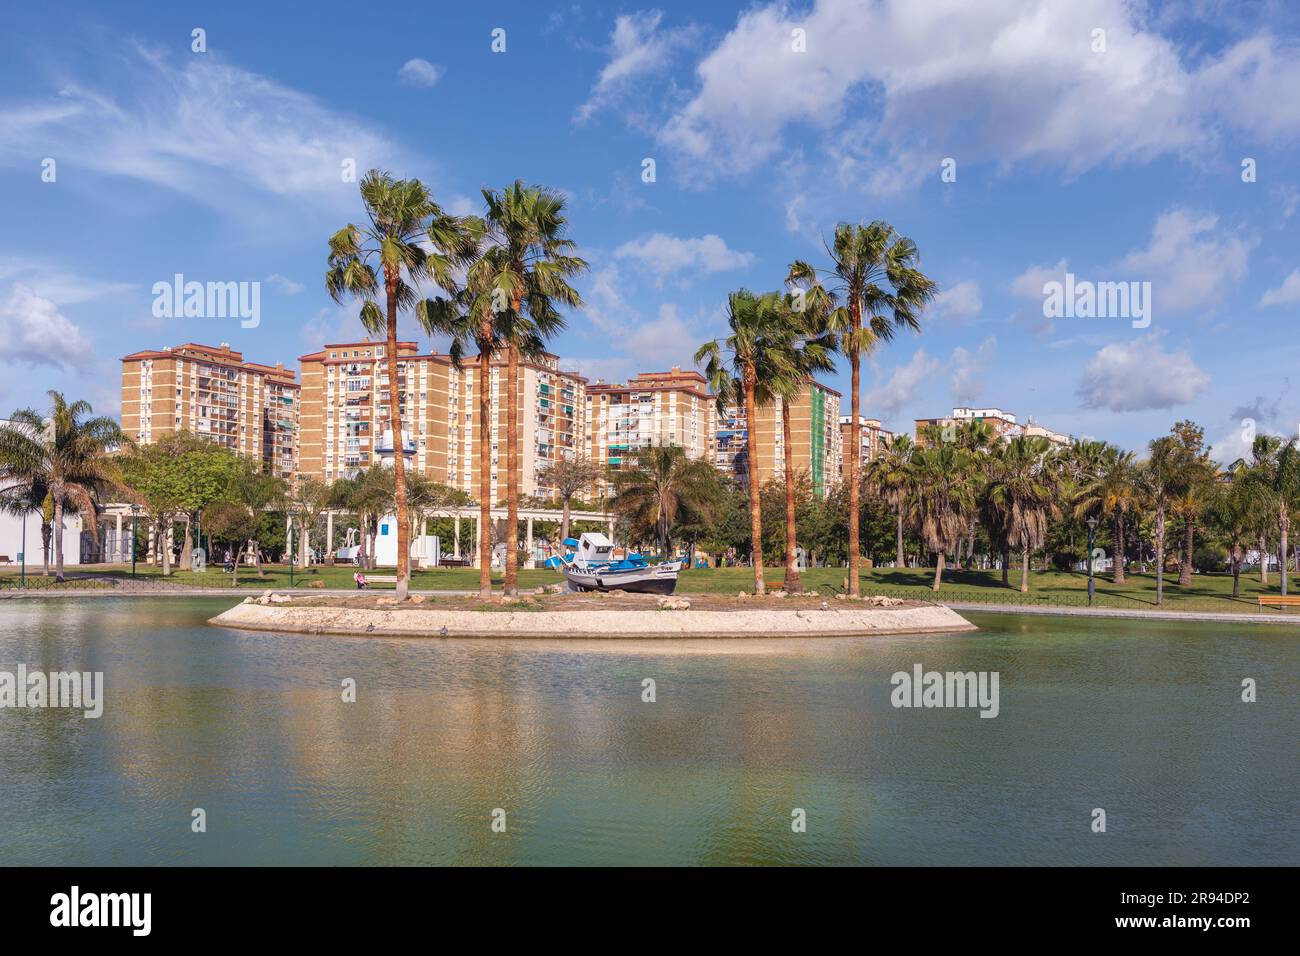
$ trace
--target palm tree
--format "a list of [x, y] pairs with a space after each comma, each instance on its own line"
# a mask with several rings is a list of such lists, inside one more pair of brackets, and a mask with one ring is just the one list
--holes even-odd
[[[829, 326], [839, 339], [839, 350], [848, 354], [851, 368], [851, 417], [849, 450], [846, 460], [846, 481], [849, 486], [849, 595], [858, 597], [860, 557], [860, 366], [862, 354], [869, 354], [879, 342], [891, 340], [897, 328], [920, 329], [920, 313], [937, 292], [937, 285], [917, 268], [919, 253], [913, 241], [899, 235], [889, 223], [877, 221], [866, 224], [839, 223], [827, 251], [831, 267], [819, 270], [803, 260], [792, 263], [787, 281], [817, 310], [828, 315]], [[825, 276], [830, 285], [822, 285], [821, 276]]]
[[761, 500], [756, 431], [758, 406], [770, 403], [775, 396], [773, 384], [795, 378], [801, 373], [791, 362], [788, 342], [790, 334], [781, 295], [775, 292], [758, 295], [742, 288], [728, 296], [728, 323], [731, 333], [724, 341], [714, 340], [701, 346], [695, 356], [696, 365], [701, 365], [715, 395], [720, 413], [740, 399], [745, 410], [747, 428], [748, 479], [755, 593], [765, 594], [762, 559]]
[[896, 567], [905, 567], [904, 542], [904, 515], [914, 488], [911, 460], [917, 447], [907, 434], [897, 434], [888, 443], [882, 453], [868, 464], [868, 479], [894, 511], [896, 518]]
[[466, 283], [472, 291], [497, 293], [498, 303], [507, 303], [505, 311], [499, 310], [500, 338], [506, 352], [507, 426], [507, 488], [506, 557], [504, 592], [507, 597], [518, 595], [519, 422], [519, 359], [539, 353], [544, 342], [563, 329], [565, 323], [556, 305], [579, 309], [583, 304], [580, 294], [567, 281], [586, 270], [587, 262], [573, 254], [576, 244], [566, 236], [568, 226], [563, 195], [555, 191], [517, 181], [500, 191], [482, 190], [486, 204], [484, 249], [469, 270]]
[[1126, 516], [1136, 508], [1137, 488], [1136, 484], [1135, 455], [1107, 443], [1099, 459], [1096, 472], [1081, 487], [1075, 500], [1075, 516], [1079, 518], [1094, 515], [1102, 518], [1111, 517], [1114, 523], [1113, 581], [1117, 584], [1125, 583]]
[[1227, 543], [1233, 582], [1232, 597], [1237, 598], [1240, 594], [1240, 572], [1247, 545], [1257, 533], [1260, 526], [1269, 519], [1264, 503], [1250, 479], [1248, 467], [1244, 461], [1238, 461], [1228, 468], [1227, 481], [1216, 483], [1211, 494], [1208, 511], [1212, 523], [1222, 534]]
[[976, 503], [971, 454], [949, 442], [936, 445], [917, 449], [912, 454], [910, 467], [916, 492], [915, 507], [921, 537], [926, 547], [936, 552], [936, 569], [932, 590], [939, 591], [946, 552], [954, 550], [967, 532]]
[[1253, 477], [1262, 496], [1268, 501], [1275, 515], [1275, 526], [1279, 531], [1280, 593], [1286, 596], [1288, 587], [1290, 511], [1300, 499], [1300, 440], [1294, 439], [1285, 441], [1276, 436], [1262, 435], [1256, 437], [1252, 451], [1256, 464]]
[[1204, 445], [1204, 429], [1188, 419], [1177, 423], [1172, 428], [1172, 434], [1179, 441], [1185, 475], [1183, 486], [1173, 502], [1172, 513], [1184, 520], [1184, 547], [1180, 562], [1178, 584], [1182, 586], [1190, 586], [1194, 552], [1194, 532], [1197, 519], [1206, 506], [1218, 472]]
[[1176, 437], [1165, 436], [1149, 442], [1149, 458], [1141, 464], [1140, 483], [1143, 493], [1155, 515], [1154, 542], [1156, 554], [1156, 606], [1163, 604], [1163, 578], [1165, 551], [1166, 522], [1168, 514], [1178, 495], [1182, 492], [1186, 478], [1184, 471], [1184, 461]]
[[69, 404], [61, 393], [52, 390], [48, 393], [52, 408], [48, 419], [30, 408], [19, 409], [10, 416], [10, 426], [0, 429], [0, 493], [7, 493], [16, 487], [34, 491], [45, 487], [53, 506], [52, 520], [57, 581], [65, 580], [63, 561], [63, 521], [66, 513], [73, 511], [89, 516], [92, 538], [98, 542], [98, 526], [94, 519], [96, 502], [106, 493], [121, 486], [121, 469], [112, 452], [127, 443], [117, 423], [107, 417], [89, 418], [94, 409], [82, 399]]
[[[398, 313], [416, 307], [420, 282], [428, 280], [449, 291], [456, 289], [455, 270], [467, 261], [475, 245], [473, 222], [446, 214], [419, 180], [397, 180], [387, 173], [371, 169], [359, 184], [368, 222], [361, 227], [350, 223], [330, 237], [326, 288], [337, 303], [349, 298], [360, 301], [360, 320], [369, 335], [385, 334], [389, 397], [389, 422], [394, 442], [394, 471], [397, 530], [397, 600], [405, 600], [409, 585], [409, 546], [402, 414], [403, 384], [399, 378], [397, 334]], [[382, 292], [384, 308], [377, 301]]]
[[797, 559], [796, 484], [793, 461], [793, 440], [791, 416], [791, 404], [807, 390], [816, 372], [833, 372], [835, 367], [831, 356], [836, 344], [835, 337], [826, 333], [821, 319], [811, 310], [796, 310], [794, 296], [788, 294], [781, 302], [786, 329], [786, 338], [782, 344], [786, 351], [783, 361], [787, 371], [774, 370], [770, 387], [780, 400], [783, 435], [783, 470], [785, 502], [786, 545], [784, 590], [792, 593], [802, 591]]
[[671, 558], [673, 549], [672, 532], [684, 511], [710, 521], [719, 503], [721, 495], [718, 472], [708, 461], [688, 457], [680, 445], [655, 445], [635, 451], [635, 467], [614, 474], [615, 496], [611, 504], [612, 510], [634, 528], [653, 529], [657, 545], [666, 558]]
[[546, 486], [554, 489], [562, 504], [562, 514], [560, 534], [561, 541], [569, 537], [571, 502], [574, 497], [600, 479], [603, 472], [599, 466], [588, 460], [568, 460], [560, 459], [547, 464], [539, 473], [539, 481]]
[[1022, 550], [1022, 568], [1020, 592], [1027, 593], [1030, 553], [1044, 544], [1049, 520], [1060, 512], [1056, 502], [1061, 486], [1058, 464], [1053, 457], [1050, 443], [1045, 438], [1021, 435], [1012, 438], [991, 462], [991, 473], [987, 494], [992, 510], [999, 515], [998, 523], [1005, 531], [1006, 545]]

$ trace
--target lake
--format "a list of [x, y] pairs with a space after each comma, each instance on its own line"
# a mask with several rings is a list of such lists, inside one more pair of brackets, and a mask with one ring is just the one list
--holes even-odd
[[[1299, 631], [1280, 627], [968, 613], [981, 630], [962, 634], [813, 640], [610, 642], [338, 638], [222, 630], [204, 622], [236, 599], [226, 598], [67, 598], [0, 602], [0, 671], [103, 671], [105, 712], [96, 720], [69, 709], [0, 709], [0, 864], [495, 864], [1235, 865], [1300, 863], [1297, 829]], [[999, 716], [987, 720], [972, 708], [895, 708], [891, 674], [923, 670], [999, 673]], [[1258, 702], [1241, 702], [1244, 678], [1256, 681]], [[194, 809], [205, 811], [206, 833], [191, 832]], [[1105, 810], [1106, 832], [1093, 832], [1094, 809]], [[348, 680], [355, 681], [356, 702], [342, 700]], [[654, 702], [643, 700], [646, 679], [654, 681]], [[807, 829], [791, 829], [800, 809]]]

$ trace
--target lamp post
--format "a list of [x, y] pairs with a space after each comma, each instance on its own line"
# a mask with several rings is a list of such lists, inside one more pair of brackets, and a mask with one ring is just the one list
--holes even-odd
[[1093, 606], [1095, 587], [1093, 561], [1093, 547], [1095, 530], [1098, 524], [1098, 519], [1094, 516], [1090, 516], [1086, 521], [1088, 529], [1088, 607]]
[[131, 574], [133, 578], [136, 576], [136, 545], [138, 505], [132, 503], [131, 507], [132, 519], [132, 527], [130, 544], [132, 569]]
[[25, 579], [26, 531], [27, 513], [31, 506], [31, 502], [24, 498], [19, 503], [22, 508], [23, 523], [22, 528], [22, 550], [20, 554], [20, 589], [25, 589]]

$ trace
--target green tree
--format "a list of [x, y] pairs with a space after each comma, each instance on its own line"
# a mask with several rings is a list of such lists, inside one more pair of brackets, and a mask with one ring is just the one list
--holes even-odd
[[1144, 498], [1154, 514], [1153, 540], [1156, 564], [1156, 606], [1163, 604], [1163, 581], [1167, 518], [1187, 479], [1184, 466], [1185, 462], [1179, 442], [1171, 435], [1150, 441], [1148, 458], [1141, 464], [1139, 481]]
[[[362, 227], [350, 223], [331, 236], [326, 287], [335, 302], [351, 298], [360, 302], [360, 320], [369, 335], [384, 334], [389, 397], [388, 412], [394, 443], [393, 465], [398, 532], [397, 553], [397, 600], [405, 600], [409, 586], [409, 521], [406, 498], [402, 404], [406, 393], [399, 367], [397, 328], [399, 311], [414, 309], [420, 301], [418, 291], [421, 282], [430, 280], [447, 291], [456, 290], [455, 271], [469, 261], [476, 243], [474, 223], [446, 214], [419, 180], [398, 180], [385, 172], [370, 170], [359, 184], [367, 221]], [[384, 308], [378, 303], [382, 293]]]
[[636, 534], [651, 533], [666, 559], [673, 555], [673, 532], [683, 511], [708, 520], [722, 503], [718, 472], [706, 460], [689, 458], [680, 445], [655, 445], [636, 451], [634, 467], [614, 473], [615, 496], [611, 504], [612, 510]]
[[93, 540], [98, 541], [98, 524], [94, 519], [96, 502], [121, 486], [121, 469], [112, 451], [128, 443], [116, 422], [106, 417], [89, 417], [93, 411], [89, 403], [80, 400], [69, 403], [60, 392], [52, 390], [47, 393], [52, 404], [49, 418], [29, 408], [16, 410], [10, 417], [10, 425], [0, 429], [0, 472], [7, 487], [45, 488], [51, 501], [57, 581], [65, 580], [63, 561], [63, 521], [66, 513], [77, 512], [88, 516]]
[[920, 533], [925, 546], [936, 553], [936, 570], [932, 590], [937, 591], [941, 584], [945, 553], [954, 550], [967, 532], [976, 504], [976, 483], [973, 477], [971, 454], [950, 442], [916, 449], [911, 460], [915, 486], [915, 505]]
[[851, 372], [851, 408], [849, 448], [845, 457], [845, 481], [849, 489], [849, 594], [859, 596], [860, 551], [859, 542], [861, 454], [860, 377], [861, 356], [871, 353], [880, 342], [892, 339], [897, 329], [920, 330], [920, 314], [937, 293], [937, 284], [918, 269], [919, 253], [913, 241], [898, 234], [890, 224], [878, 220], [867, 224], [839, 223], [828, 248], [830, 267], [821, 270], [802, 260], [791, 264], [788, 280], [815, 313], [827, 315], [829, 329], [838, 337], [839, 349], [849, 357]]
[[569, 537], [570, 514], [571, 502], [578, 494], [591, 486], [603, 476], [603, 469], [593, 462], [583, 459], [573, 461], [561, 459], [549, 463], [539, 472], [538, 479], [542, 485], [553, 488], [562, 505], [562, 516], [559, 534], [562, 540]]
[[1083, 519], [1091, 515], [1104, 520], [1107, 516], [1113, 521], [1114, 543], [1113, 568], [1113, 580], [1117, 585], [1125, 582], [1126, 541], [1127, 521], [1138, 505], [1138, 475], [1134, 454], [1112, 445], [1105, 445], [1095, 469], [1079, 488], [1074, 499], [1074, 512], [1076, 517]]
[[758, 408], [771, 402], [775, 396], [774, 383], [790, 381], [800, 373], [791, 360], [789, 346], [790, 329], [781, 295], [777, 293], [755, 294], [742, 288], [728, 296], [728, 322], [730, 333], [724, 340], [714, 340], [701, 346], [695, 356], [696, 364], [702, 366], [716, 398], [719, 411], [724, 412], [729, 405], [743, 404], [747, 425], [748, 480], [755, 594], [765, 594], [762, 553], [761, 489], [759, 474], [756, 429]]
[[867, 471], [868, 481], [895, 512], [896, 528], [896, 546], [895, 567], [902, 568], [906, 566], [904, 550], [904, 517], [914, 491], [913, 472], [911, 468], [911, 459], [916, 450], [915, 444], [907, 434], [896, 434], [886, 445], [882, 453], [869, 463]]
[[1005, 530], [1007, 545], [1022, 550], [1022, 568], [1020, 592], [1028, 592], [1030, 553], [1044, 544], [1049, 520], [1060, 513], [1057, 502], [1061, 486], [1061, 478], [1048, 441], [1042, 437], [1017, 436], [1007, 442], [1000, 455], [990, 459], [991, 471], [987, 493], [993, 511], [998, 515], [997, 524]]

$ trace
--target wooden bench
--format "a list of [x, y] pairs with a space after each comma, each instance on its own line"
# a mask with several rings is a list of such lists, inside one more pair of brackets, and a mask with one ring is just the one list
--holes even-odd
[[396, 585], [398, 578], [394, 575], [374, 575], [364, 574], [365, 582], [368, 587], [375, 583], [384, 583]]
[[1260, 606], [1274, 606], [1281, 607], [1300, 606], [1300, 595], [1291, 596], [1274, 595], [1268, 596], [1262, 595], [1258, 597], [1258, 602]]
[[14, 559], [7, 555], [0, 555], [0, 564], [15, 564]]
[[460, 568], [469, 567], [471, 563], [469, 559], [459, 558], [442, 558], [439, 563], [439, 567]]

